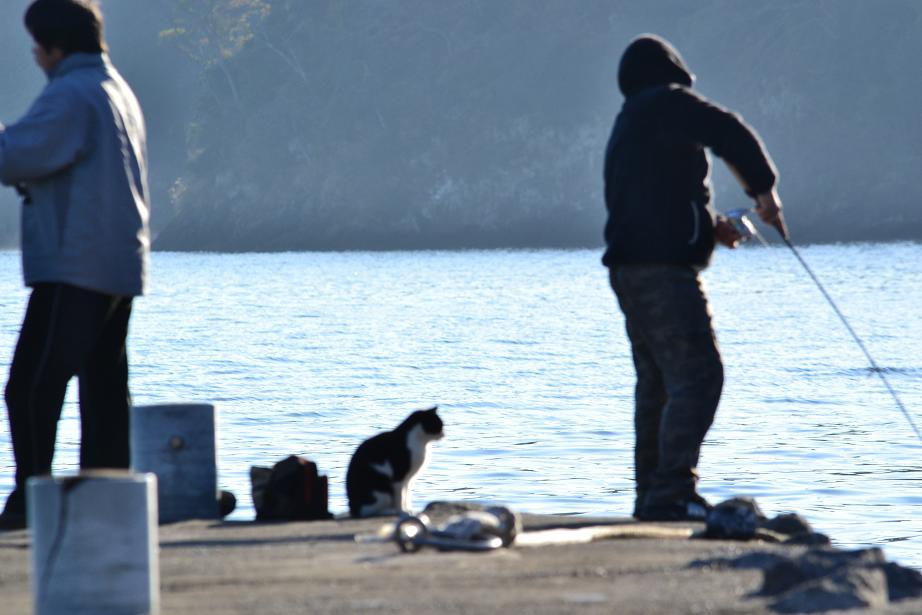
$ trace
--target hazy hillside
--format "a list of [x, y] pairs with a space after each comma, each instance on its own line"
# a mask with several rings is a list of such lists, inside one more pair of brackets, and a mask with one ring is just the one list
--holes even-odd
[[[782, 172], [781, 190], [795, 234], [801, 241], [922, 237], [922, 190], [913, 179], [922, 166], [916, 61], [922, 51], [920, 5], [912, 0], [873, 2], [818, 0], [763, 4], [724, 0], [637, 3], [584, 0], [475, 0], [432, 3], [426, 0], [392, 2], [275, 0], [269, 15], [252, 29], [253, 39], [225, 65], [226, 72], [211, 71], [215, 90], [200, 102], [190, 149], [191, 156], [178, 198], [179, 217], [160, 237], [159, 247], [177, 249], [252, 250], [417, 246], [438, 247], [501, 245], [598, 245], [603, 214], [600, 191], [601, 154], [613, 116], [622, 102], [614, 81], [619, 54], [634, 35], [648, 30], [674, 40], [699, 76], [699, 90], [738, 110], [760, 130]], [[745, 202], [735, 183], [722, 170], [716, 175], [718, 205], [729, 209]]]
[[[789, 0], [772, 4], [723, 0], [635, 2], [595, 0], [110, 0], [104, 2], [113, 57], [141, 96], [149, 123], [158, 248], [189, 250], [266, 250], [422, 247], [599, 245], [603, 218], [601, 163], [608, 132], [622, 100], [616, 86], [617, 62], [626, 44], [640, 32], [657, 32], [675, 42], [697, 75], [700, 91], [737, 110], [760, 131], [782, 173], [781, 190], [795, 238], [802, 241], [922, 238], [922, 188], [913, 179], [922, 167], [922, 126], [917, 105], [922, 84], [915, 76], [922, 49], [922, 5], [916, 0]], [[41, 86], [16, 10], [0, 27], [0, 64], [16, 87], [0, 92], [0, 120], [15, 119]], [[718, 208], [744, 206], [745, 197], [718, 162], [715, 177]], [[0, 241], [12, 235], [7, 216], [17, 208], [4, 205], [0, 214]]]

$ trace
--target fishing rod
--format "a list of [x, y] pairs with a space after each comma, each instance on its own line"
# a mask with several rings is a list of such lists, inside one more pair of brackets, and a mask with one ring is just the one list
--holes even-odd
[[[867, 348], [836, 304], [819, 279], [797, 249], [779, 226], [775, 226], [784, 242], [791, 251], [815, 284], [868, 360], [873, 372], [877, 373], [896, 404], [914, 431], [918, 439], [922, 442], [922, 435], [911, 416], [887, 378], [883, 369], [879, 367]], [[745, 214], [752, 210], [744, 209], [734, 209], [725, 214], [728, 220], [740, 234], [744, 241], [751, 237], [757, 237], [764, 246], [769, 245]]]

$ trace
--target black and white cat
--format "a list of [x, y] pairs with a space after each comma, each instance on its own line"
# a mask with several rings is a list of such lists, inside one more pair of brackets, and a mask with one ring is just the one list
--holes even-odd
[[413, 480], [427, 461], [430, 443], [443, 437], [443, 423], [437, 412], [437, 406], [429, 409], [416, 411], [410, 414], [395, 430], [381, 433], [363, 442], [354, 453], [348, 468], [346, 482], [351, 517], [364, 517], [411, 512], [410, 487]]

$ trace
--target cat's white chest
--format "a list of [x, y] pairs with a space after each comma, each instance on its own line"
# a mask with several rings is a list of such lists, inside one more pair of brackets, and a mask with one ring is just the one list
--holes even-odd
[[420, 425], [416, 425], [407, 433], [407, 446], [410, 456], [409, 471], [408, 469], [407, 479], [411, 479], [425, 464], [428, 460], [431, 440]]

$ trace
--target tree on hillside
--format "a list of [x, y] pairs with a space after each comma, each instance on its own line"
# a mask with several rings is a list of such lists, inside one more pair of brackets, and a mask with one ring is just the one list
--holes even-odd
[[171, 9], [173, 16], [173, 27], [161, 31], [161, 38], [171, 41], [206, 71], [215, 67], [225, 79], [235, 105], [240, 105], [239, 87], [228, 63], [254, 36], [254, 27], [270, 13], [271, 5], [265, 0], [160, 0]]

